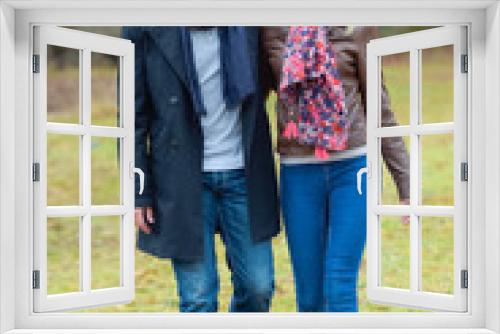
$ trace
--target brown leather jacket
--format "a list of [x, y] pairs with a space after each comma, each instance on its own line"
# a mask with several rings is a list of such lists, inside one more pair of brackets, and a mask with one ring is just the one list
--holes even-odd
[[[346, 105], [350, 121], [348, 149], [358, 148], [366, 145], [366, 45], [370, 39], [376, 38], [378, 32], [376, 27], [358, 27], [350, 31], [344, 27], [328, 27], [328, 37], [333, 46], [337, 62], [338, 72], [343, 85], [346, 98]], [[396, 183], [400, 199], [409, 199], [409, 158], [402, 137], [382, 138], [382, 154], [385, 162]], [[263, 56], [270, 68], [273, 88], [277, 87], [281, 74], [282, 58], [288, 31], [287, 27], [262, 27], [262, 46]], [[278, 103], [278, 150], [281, 156], [314, 156], [314, 147], [299, 144], [297, 141], [284, 138], [281, 134], [285, 122], [284, 117], [285, 113], [279, 112], [281, 106]], [[381, 121], [383, 126], [389, 126], [398, 125], [390, 107], [390, 100], [384, 86], [383, 88]]]

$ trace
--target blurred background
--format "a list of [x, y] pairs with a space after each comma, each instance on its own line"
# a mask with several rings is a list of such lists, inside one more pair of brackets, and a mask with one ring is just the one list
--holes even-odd
[[[136, 292], [135, 300], [130, 304], [96, 308], [83, 311], [98, 312], [178, 312], [178, 303], [175, 280], [169, 260], [161, 260], [136, 250], [135, 274]], [[48, 293], [52, 294], [79, 291], [79, 217], [71, 218], [49, 218], [48, 223]], [[79, 54], [77, 50], [50, 46], [48, 50], [48, 122], [79, 123]], [[449, 218], [423, 218], [421, 222], [422, 230], [422, 287], [425, 291], [453, 293], [453, 221]], [[453, 121], [453, 88], [452, 47], [442, 47], [425, 50], [422, 55], [422, 123]], [[80, 203], [79, 158], [80, 140], [77, 136], [61, 135], [48, 135], [48, 205], [74, 205]], [[450, 163], [453, 159], [453, 135], [430, 135], [421, 138], [422, 170], [422, 203], [429, 205], [453, 205], [453, 171]], [[92, 289], [119, 286], [120, 217], [92, 217]], [[92, 53], [92, 125], [118, 126], [120, 120], [118, 89], [119, 61], [117, 57]], [[409, 288], [409, 226], [403, 225], [399, 217], [382, 217], [382, 286]], [[92, 138], [92, 204], [120, 204], [119, 142], [111, 138]], [[409, 53], [382, 57], [382, 67], [393, 110], [400, 124], [409, 124]], [[274, 239], [276, 289], [272, 307], [272, 312], [296, 312], [292, 272], [284, 232]], [[232, 291], [230, 275], [225, 262], [224, 247], [217, 237], [218, 266], [220, 273], [220, 311], [226, 312]], [[366, 299], [366, 263], [364, 259], [360, 269], [359, 288], [359, 309], [363, 312], [404, 312], [417, 310], [373, 304]], [[383, 173], [382, 204], [398, 204], [395, 184], [385, 167]], [[106, 35], [120, 37], [121, 27], [70, 27], [76, 29]], [[380, 27], [380, 37], [388, 36], [430, 28], [426, 27]], [[274, 139], [276, 135], [275, 94], [266, 102]], [[408, 148], [409, 138], [404, 138]]]

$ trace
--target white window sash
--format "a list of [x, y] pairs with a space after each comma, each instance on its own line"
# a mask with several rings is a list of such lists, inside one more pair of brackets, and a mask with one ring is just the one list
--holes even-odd
[[[367, 85], [367, 95], [368, 101], [367, 120], [368, 164], [369, 168], [367, 198], [367, 292], [369, 300], [378, 303], [443, 311], [467, 312], [467, 289], [461, 288], [461, 270], [467, 270], [467, 182], [461, 181], [461, 162], [467, 162], [467, 75], [461, 72], [461, 55], [466, 53], [466, 27], [450, 26], [373, 40], [368, 44]], [[419, 50], [447, 45], [454, 45], [454, 122], [427, 124], [419, 124], [420, 104], [420, 61]], [[451, 295], [420, 291], [422, 275], [421, 270], [422, 257], [421, 240], [419, 224], [419, 217], [452, 217], [454, 229], [454, 291]], [[419, 204], [420, 178], [420, 159], [419, 136], [431, 134], [453, 134], [454, 140], [454, 206], [428, 206]], [[406, 126], [380, 127], [381, 103], [380, 97], [381, 81], [381, 56], [409, 52], [410, 56], [410, 124]], [[382, 277], [381, 264], [381, 223], [378, 218], [382, 215], [410, 216], [409, 239], [410, 266], [409, 271], [410, 278], [409, 289], [399, 289], [381, 286]], [[380, 149], [380, 139], [386, 137], [398, 137], [407, 135], [410, 139], [410, 205], [380, 205], [383, 160]]]
[[[57, 27], [42, 26], [35, 27], [34, 52], [40, 56], [40, 71], [34, 75], [34, 129], [35, 137], [34, 160], [40, 164], [40, 181], [34, 183], [34, 261], [33, 270], [39, 270], [40, 288], [34, 290], [34, 312], [62, 311], [81, 308], [129, 302], [134, 298], [134, 184], [133, 180], [134, 144], [134, 108], [133, 104], [134, 88], [134, 50], [131, 41]], [[80, 56], [80, 124], [47, 123], [47, 45], [52, 45], [79, 50]], [[47, 289], [47, 217], [80, 217], [79, 239], [80, 259], [80, 291], [49, 296]], [[80, 147], [80, 205], [66, 206], [47, 206], [47, 133], [81, 136]], [[91, 126], [91, 52], [117, 56], [120, 60], [120, 127]], [[120, 266], [120, 286], [102, 289], [92, 289], [91, 284], [91, 244], [91, 216], [120, 216]], [[119, 156], [120, 163], [121, 205], [91, 205], [91, 140], [93, 136], [116, 138], [120, 140]]]

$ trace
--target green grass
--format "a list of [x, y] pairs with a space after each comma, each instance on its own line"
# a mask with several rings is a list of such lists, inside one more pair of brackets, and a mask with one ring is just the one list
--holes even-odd
[[[175, 280], [169, 260], [161, 260], [136, 250], [136, 296], [131, 304], [104, 307], [88, 310], [94, 312], [176, 312], [178, 308]], [[453, 221], [441, 218], [426, 218], [423, 223], [423, 286], [427, 291], [450, 292], [453, 286], [453, 276], [449, 274], [453, 267]], [[53, 293], [74, 291], [78, 289], [78, 233], [78, 225], [74, 218], [50, 220], [48, 235], [49, 291]], [[425, 204], [440, 205], [453, 203], [453, 172], [448, 166], [453, 153], [451, 136], [436, 135], [423, 138], [422, 158], [423, 178], [422, 200]], [[56, 205], [75, 204], [79, 201], [78, 178], [78, 138], [51, 135], [49, 139], [48, 159], [49, 163], [49, 203]], [[384, 273], [383, 285], [395, 287], [408, 287], [409, 259], [409, 227], [401, 224], [399, 217], [384, 217], [382, 235], [382, 269]], [[92, 254], [93, 268], [92, 287], [108, 287], [117, 284], [117, 252], [119, 243], [115, 217], [92, 221], [92, 233], [94, 250]], [[446, 50], [435, 56], [427, 59], [423, 74], [425, 79], [423, 106], [426, 121], [452, 121], [450, 101], [452, 86], [452, 77], [440, 58], [448, 55]], [[92, 143], [92, 188], [94, 192], [92, 199], [94, 204], [116, 204], [119, 191], [117, 168], [117, 144], [115, 140], [96, 138]], [[284, 232], [273, 240], [276, 280], [276, 290], [272, 306], [272, 312], [292, 312], [296, 310], [292, 271]], [[405, 63], [393, 58], [384, 69], [384, 74], [393, 107], [399, 120], [403, 123], [408, 123], [408, 73], [405, 69]], [[104, 124], [116, 124], [116, 115], [114, 86], [116, 78], [114, 71], [101, 71], [95, 73], [95, 79], [100, 82], [101, 90], [109, 87], [109, 95], [101, 91], [92, 102], [94, 117]], [[70, 80], [64, 77], [75, 75], [70, 71], [52, 75], [53, 80], [49, 86], [52, 99], [58, 99], [49, 118], [61, 122], [74, 120], [74, 114], [64, 111], [71, 109], [71, 93]], [[232, 291], [229, 272], [225, 263], [224, 247], [217, 236], [217, 252], [220, 277], [220, 311], [227, 311]], [[366, 264], [363, 258], [358, 285], [360, 311], [400, 312], [413, 310], [369, 303], [366, 297]], [[386, 169], [383, 175], [383, 203], [397, 203], [396, 187]], [[274, 141], [276, 138], [276, 116], [274, 112], [274, 96], [267, 103]], [[65, 85], [63, 97], [57, 94], [61, 85]]]

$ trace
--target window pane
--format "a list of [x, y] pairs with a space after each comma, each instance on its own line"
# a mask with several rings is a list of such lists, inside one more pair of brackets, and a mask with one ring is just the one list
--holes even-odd
[[395, 216], [380, 216], [381, 238], [381, 286], [394, 288], [409, 289], [410, 279], [410, 238], [409, 225], [404, 225], [401, 220], [401, 217]]
[[421, 122], [426, 123], [449, 122], [453, 121], [454, 94], [453, 75], [453, 46], [449, 45], [421, 50], [421, 73], [422, 77], [421, 86], [422, 111]]
[[91, 261], [92, 269], [92, 289], [108, 288], [120, 286], [120, 253], [121, 247], [120, 243], [121, 225], [121, 218], [118, 216], [108, 216], [106, 217], [92, 217], [92, 248], [92, 257]]
[[80, 290], [79, 272], [79, 251], [80, 247], [79, 242], [79, 235], [80, 217], [66, 217], [62, 218], [47, 218], [47, 290], [48, 294], [58, 294], [62, 293], [75, 292]]
[[[381, 203], [379, 204], [388, 205], [396, 205], [400, 203], [398, 189], [395, 179], [389, 170], [386, 163], [383, 158], [382, 153], [380, 153], [381, 173], [380, 197]], [[402, 140], [406, 148], [406, 152], [401, 154], [407, 154], [407, 161], [409, 161], [410, 145], [410, 137], [392, 137], [390, 138], [383, 138], [378, 141], [383, 145], [387, 145], [392, 147], [392, 143]], [[395, 175], [400, 175], [398, 174], [402, 171], [394, 170]], [[381, 145], [379, 152], [382, 152], [382, 147]], [[408, 184], [403, 186], [410, 186], [408, 181]], [[408, 169], [408, 175], [410, 171]], [[407, 189], [407, 190], [409, 194], [409, 189]], [[408, 168], [410, 168], [408, 164]]]
[[395, 216], [380, 216], [381, 242], [381, 247], [380, 251], [381, 255], [381, 286], [395, 288], [406, 289], [410, 289], [410, 225], [404, 225], [401, 221], [401, 217]]
[[80, 174], [79, 170], [80, 158], [80, 136], [53, 134], [47, 134], [47, 205], [51, 206], [72, 205], [80, 205]]
[[453, 134], [441, 134], [439, 135], [428, 135], [420, 137], [421, 153], [421, 164], [422, 168], [421, 177], [421, 204], [426, 205], [454, 205], [454, 178], [453, 167], [454, 163], [453, 148]]
[[111, 126], [115, 127], [120, 125], [119, 108], [119, 78], [120, 58], [116, 56], [108, 55], [97, 53], [92, 53], [91, 57], [92, 77], [91, 87], [92, 101], [92, 125]]
[[381, 127], [400, 125], [408, 125], [410, 119], [409, 115], [410, 105], [410, 55], [409, 51], [404, 53], [387, 55], [381, 57], [381, 65], [383, 81], [387, 90], [391, 109], [394, 114], [395, 120], [397, 124], [388, 124], [382, 123]]
[[80, 51], [76, 49], [65, 48], [57, 46], [47, 45], [47, 119], [49, 122], [72, 123], [80, 123], [80, 76], [79, 72], [80, 60]]
[[93, 137], [91, 145], [91, 161], [92, 169], [91, 173], [92, 181], [92, 205], [105, 205], [120, 204], [120, 166], [119, 155], [120, 139], [103, 137]]
[[421, 217], [422, 251], [422, 291], [452, 294], [454, 283], [454, 254], [453, 219], [449, 217]]

